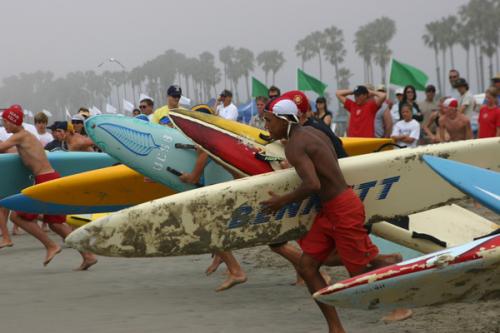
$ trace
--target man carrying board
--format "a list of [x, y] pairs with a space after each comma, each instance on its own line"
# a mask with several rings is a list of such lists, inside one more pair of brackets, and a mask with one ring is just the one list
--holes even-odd
[[[297, 117], [298, 111], [296, 104], [290, 100], [284, 100], [275, 104], [270, 111], [265, 113], [266, 126], [274, 140], [287, 139], [285, 154], [290, 164], [295, 167], [297, 174], [302, 180], [301, 185], [293, 191], [280, 196], [270, 192], [271, 198], [262, 203], [268, 212], [276, 212], [287, 204], [303, 200], [316, 193], [320, 198], [322, 207], [307, 235], [298, 241], [303, 251], [299, 264], [299, 272], [305, 281], [311, 294], [323, 288], [327, 285], [319, 271], [320, 266], [326, 262], [332, 262], [339, 259], [352, 277], [374, 269], [393, 264], [402, 260], [399, 254], [383, 256], [379, 254], [378, 248], [372, 243], [364, 227], [365, 215], [363, 204], [355, 193], [347, 184], [340, 169], [335, 151], [327, 136], [316, 128], [299, 126]], [[334, 308], [326, 305], [317, 303], [327, 321], [330, 332], [345, 332]]]
[[[59, 178], [59, 174], [52, 168], [41, 143], [35, 136], [24, 129], [22, 125], [23, 119], [23, 111], [20, 105], [13, 105], [3, 112], [2, 116], [6, 132], [14, 134], [4, 142], [0, 142], [0, 152], [5, 152], [16, 146], [19, 155], [24, 164], [33, 173], [36, 184]], [[39, 240], [47, 249], [46, 257], [43, 263], [45, 267], [57, 254], [61, 252], [62, 248], [50, 239], [37, 223], [38, 214], [32, 214], [21, 212], [13, 212], [10, 219], [16, 224]], [[59, 235], [64, 239], [72, 230], [65, 222], [67, 218], [63, 215], [44, 215], [43, 221], [49, 223], [50, 229]], [[78, 270], [86, 270], [98, 261], [92, 253], [81, 253], [83, 261]]]

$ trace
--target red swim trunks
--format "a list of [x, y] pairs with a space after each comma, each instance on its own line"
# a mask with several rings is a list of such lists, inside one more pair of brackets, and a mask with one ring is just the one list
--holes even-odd
[[[55, 171], [51, 173], [42, 174], [35, 177], [35, 184], [40, 184], [52, 180], [60, 178], [60, 174]], [[43, 215], [43, 222], [49, 223], [60, 224], [66, 222], [66, 215]], [[33, 221], [37, 219], [39, 214], [35, 214], [22, 212], [16, 212], [17, 215], [24, 219], [29, 221]]]
[[359, 198], [352, 189], [348, 189], [327, 202], [322, 203], [322, 207], [308, 233], [301, 239], [298, 242], [304, 252], [320, 262], [324, 262], [332, 251], [336, 249], [342, 262], [349, 272], [353, 275], [358, 273], [364, 268], [376, 257], [379, 251], [377, 247], [372, 243], [367, 231], [364, 227], [365, 215], [364, 207]]

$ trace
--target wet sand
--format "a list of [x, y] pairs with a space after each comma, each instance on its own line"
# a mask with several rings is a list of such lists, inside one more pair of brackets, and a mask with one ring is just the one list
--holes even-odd
[[[218, 272], [207, 278], [203, 273], [211, 260], [209, 255], [152, 259], [124, 259], [100, 257], [97, 265], [87, 272], [72, 272], [80, 263], [80, 257], [75, 250], [65, 248], [45, 269], [42, 265], [45, 253], [41, 245], [30, 236], [25, 234], [13, 238], [16, 246], [0, 250], [2, 269], [0, 276], [0, 322], [1, 332], [15, 333], [20, 332], [210, 332], [326, 332], [326, 327], [323, 318], [304, 287], [290, 286], [294, 279], [294, 272], [290, 265], [265, 247], [236, 251], [250, 281], [220, 294], [213, 291], [223, 280], [225, 267], [221, 266]], [[416, 309], [413, 318], [400, 323], [384, 324], [378, 319], [385, 315], [383, 311], [357, 311], [346, 309], [338, 309], [348, 332], [441, 332], [446, 333], [467, 332], [500, 333], [500, 298], [474, 304], [457, 303]], [[344, 268], [327, 269], [335, 281], [347, 277]], [[473, 209], [482, 215], [500, 224], [500, 216], [483, 209]], [[464, 206], [471, 209], [471, 204], [467, 201]], [[57, 239], [52, 232], [50, 238]]]

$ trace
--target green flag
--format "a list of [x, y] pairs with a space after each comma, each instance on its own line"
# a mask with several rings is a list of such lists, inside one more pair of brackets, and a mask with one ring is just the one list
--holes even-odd
[[428, 76], [422, 71], [410, 65], [405, 64], [397, 61], [393, 59], [392, 62], [390, 77], [390, 83], [396, 85], [400, 86], [413, 85], [417, 90], [424, 91], [428, 80]]
[[252, 97], [264, 96], [268, 96], [268, 89], [265, 84], [264, 84], [260, 81], [254, 77], [252, 77]]
[[298, 90], [305, 91], [313, 91], [317, 93], [318, 95], [323, 96], [325, 90], [327, 86], [328, 85], [324, 83], [310, 75], [306, 73], [300, 69], [298, 69], [297, 72], [297, 82]]

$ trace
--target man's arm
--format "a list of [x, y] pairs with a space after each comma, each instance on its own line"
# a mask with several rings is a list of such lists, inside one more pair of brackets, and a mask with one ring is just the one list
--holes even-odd
[[345, 90], [337, 90], [336, 92], [336, 96], [339, 101], [344, 105], [348, 95], [354, 94], [353, 93], [353, 91], [348, 89], [343, 89]]
[[428, 137], [432, 139], [430, 140], [434, 140], [434, 135], [430, 129], [430, 126], [435, 119], [437, 115], [437, 113], [433, 111], [426, 121], [422, 126], [422, 128]]
[[444, 117], [440, 117], [439, 122], [439, 138], [440, 142], [444, 142], [446, 141], [445, 132]]
[[293, 191], [280, 196], [279, 196], [270, 191], [271, 199], [262, 202], [266, 210], [273, 212], [278, 210], [286, 204], [303, 200], [321, 189], [321, 183], [317, 174], [313, 163], [306, 151], [306, 145], [301, 141], [300, 146], [294, 147], [292, 152], [288, 157], [290, 163], [294, 166], [297, 173], [302, 180], [302, 181], [299, 187]]
[[208, 154], [202, 150], [198, 150], [198, 156], [193, 169], [191, 173], [184, 173], [179, 177], [181, 181], [185, 182], [186, 183], [195, 184], [199, 183], [199, 179], [200, 179], [203, 172], [208, 159]]
[[214, 103], [213, 107], [212, 107], [216, 115], [220, 115], [219, 114], [218, 106], [221, 101], [220, 95], [219, 97], [217, 97]]
[[500, 126], [498, 127], [497, 128], [496, 133], [496, 137], [500, 137]]
[[0, 153], [4, 153], [9, 152], [9, 150], [15, 147], [18, 144], [19, 136], [16, 132], [16, 134], [14, 134], [5, 141], [0, 141]]
[[383, 114], [384, 130], [384, 136], [385, 138], [389, 138], [391, 136], [393, 125], [392, 117], [391, 115], [390, 108], [388, 105], [387, 107]]
[[466, 124], [465, 134], [465, 138], [466, 140], [473, 139], [472, 129], [471, 127], [471, 123], [469, 119], [467, 119]]
[[378, 108], [384, 102], [387, 96], [387, 95], [385, 92], [369, 90], [370, 96], [373, 96], [376, 104], [377, 104]]

